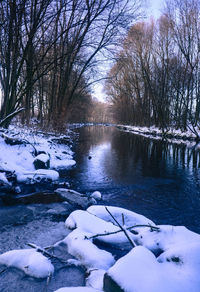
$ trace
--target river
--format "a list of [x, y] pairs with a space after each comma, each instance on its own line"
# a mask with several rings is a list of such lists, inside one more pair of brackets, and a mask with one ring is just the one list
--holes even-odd
[[200, 214], [200, 151], [190, 145], [170, 143], [166, 141], [156, 140], [126, 132], [120, 131], [116, 127], [94, 126], [86, 126], [76, 130], [80, 136], [74, 148], [77, 165], [65, 174], [70, 182], [73, 189], [89, 194], [96, 190], [100, 191], [103, 196], [104, 203], [125, 208], [147, 216], [157, 224], [164, 224], [183, 225], [196, 232], [200, 233], [199, 212]]
[[[199, 215], [200, 211], [200, 152], [192, 146], [173, 144], [166, 141], [154, 140], [122, 131], [113, 126], [87, 126], [74, 130], [79, 134], [73, 148], [77, 164], [69, 170], [61, 172], [61, 176], [70, 183], [70, 187], [75, 190], [89, 195], [96, 190], [100, 191], [103, 196], [103, 204], [123, 207], [146, 216], [158, 224], [184, 225], [191, 230], [200, 233]], [[65, 237], [68, 233], [64, 226], [64, 221], [67, 217], [68, 205], [56, 202], [51, 204], [38, 204], [5, 206], [0, 203], [0, 253], [13, 249], [28, 248], [27, 243], [31, 242], [43, 247], [52, 245]], [[85, 282], [84, 270], [74, 267], [65, 267], [58, 262], [54, 262], [55, 271], [51, 280], [47, 285], [46, 279], [41, 280], [25, 276], [22, 271], [12, 268], [6, 270], [0, 266], [0, 291], [9, 292], [14, 292], [26, 291], [35, 292], [39, 291], [52, 292], [61, 287], [70, 286], [83, 286]], [[52, 252], [60, 257], [70, 258], [66, 251], [66, 245], [57, 248], [53, 248]]]

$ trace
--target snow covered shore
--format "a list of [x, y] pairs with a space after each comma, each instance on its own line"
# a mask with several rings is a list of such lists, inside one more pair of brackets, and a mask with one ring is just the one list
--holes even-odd
[[[140, 135], [154, 139], [163, 139], [163, 138], [169, 141], [174, 143], [179, 144], [181, 143], [186, 144], [190, 143], [195, 145], [197, 142], [197, 135], [191, 130], [184, 131], [173, 129], [175, 128], [169, 128], [165, 133], [160, 129], [154, 126], [148, 127], [143, 127], [127, 125], [117, 125], [116, 127], [121, 130], [124, 131]], [[197, 128], [196, 133], [197, 131], [199, 138], [200, 136], [200, 132]]]
[[29, 129], [21, 128], [12, 126], [8, 131], [1, 129], [0, 142], [0, 181], [5, 184], [12, 184], [13, 179], [20, 183], [32, 183], [44, 180], [54, 181], [59, 179], [59, 169], [66, 169], [72, 166], [76, 163], [73, 159], [73, 153], [70, 147], [70, 137], [66, 135], [57, 137], [53, 135], [49, 135], [45, 133], [33, 131]]

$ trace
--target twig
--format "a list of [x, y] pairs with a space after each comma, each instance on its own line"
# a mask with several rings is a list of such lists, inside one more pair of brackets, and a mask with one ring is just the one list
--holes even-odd
[[125, 218], [123, 212], [122, 214], [122, 224], [124, 227], [125, 223]]
[[133, 247], [136, 247], [136, 245], [134, 241], [130, 238], [126, 229], [119, 223], [108, 209], [109, 208], [105, 207], [106, 210], [116, 223], [124, 233], [130, 243]]
[[36, 249], [36, 251], [40, 252], [45, 255], [51, 258], [53, 258], [61, 262], [62, 263], [68, 264], [68, 262], [58, 257], [51, 254], [44, 249], [36, 245], [31, 243], [27, 243], [27, 245], [31, 247]]
[[1, 271], [0, 272], [1, 275], [3, 273], [9, 268], [7, 267], [5, 268]]

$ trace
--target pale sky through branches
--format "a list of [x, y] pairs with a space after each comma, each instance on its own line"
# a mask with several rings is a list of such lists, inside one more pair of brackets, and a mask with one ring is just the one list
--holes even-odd
[[[164, 6], [164, 0], [145, 0], [144, 3], [144, 8], [147, 18], [153, 17], [153, 18], [157, 19], [161, 15], [161, 11]], [[94, 92], [93, 96], [98, 99], [97, 100], [101, 102], [105, 102], [106, 101], [105, 94], [103, 91], [103, 84], [99, 83], [94, 86]]]

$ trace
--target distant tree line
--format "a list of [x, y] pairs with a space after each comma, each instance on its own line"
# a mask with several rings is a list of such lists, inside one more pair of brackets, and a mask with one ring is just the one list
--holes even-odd
[[106, 84], [107, 94], [114, 105], [115, 116], [121, 122], [136, 125], [148, 126], [155, 125], [166, 131], [171, 126], [185, 130], [189, 127], [193, 132], [197, 134], [197, 130], [200, 125], [200, 20], [200, 0], [174, 0], [172, 1], [167, 1], [163, 15], [156, 21], [152, 20], [148, 22], [138, 22], [131, 27], [123, 42], [123, 48], [117, 56], [116, 61], [109, 73], [109, 78]]
[[131, 2], [132, 6], [130, 11], [129, 1], [123, 0], [5, 0], [0, 2], [0, 86], [2, 94], [1, 101], [0, 116], [3, 126], [8, 126], [12, 117], [22, 109], [21, 115], [22, 121], [28, 123], [32, 117], [37, 117], [40, 121], [57, 125], [62, 124], [70, 113], [70, 107], [74, 104], [81, 107], [82, 100], [87, 103], [91, 98], [89, 86], [94, 82], [96, 74], [96, 67], [100, 61], [100, 54], [105, 54], [115, 42], [117, 38], [136, 15], [139, 6], [136, 0]]

